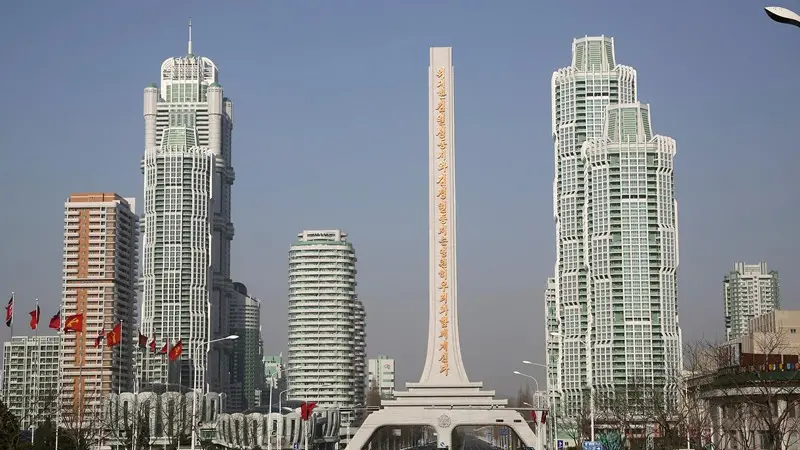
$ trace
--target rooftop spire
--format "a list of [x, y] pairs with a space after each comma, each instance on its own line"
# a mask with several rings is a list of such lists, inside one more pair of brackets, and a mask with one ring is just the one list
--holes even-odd
[[188, 54], [192, 56], [192, 20], [190, 16], [188, 24]]

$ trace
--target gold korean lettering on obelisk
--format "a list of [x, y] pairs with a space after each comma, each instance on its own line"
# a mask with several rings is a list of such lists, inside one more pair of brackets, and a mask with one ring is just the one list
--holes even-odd
[[435, 110], [436, 123], [435, 134], [436, 149], [435, 160], [437, 171], [435, 176], [436, 180], [435, 196], [436, 206], [435, 210], [438, 215], [438, 224], [437, 239], [439, 257], [437, 266], [438, 278], [437, 289], [439, 296], [439, 332], [438, 336], [439, 364], [439, 372], [445, 376], [449, 375], [448, 349], [449, 345], [449, 319], [448, 296], [449, 286], [448, 273], [449, 247], [448, 232], [450, 221], [447, 201], [448, 197], [448, 163], [447, 152], [448, 148], [446, 116], [447, 112], [447, 96], [446, 73], [444, 68], [439, 68], [436, 73], [435, 83], [437, 100]]

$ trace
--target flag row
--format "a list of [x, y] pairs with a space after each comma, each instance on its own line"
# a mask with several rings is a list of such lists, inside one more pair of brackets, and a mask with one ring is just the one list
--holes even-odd
[[[144, 349], [150, 348], [151, 353], [164, 355], [168, 355], [171, 362], [178, 359], [182, 353], [183, 346], [181, 338], [170, 348], [168, 339], [159, 350], [155, 333], [150, 341], [147, 336], [139, 332], [138, 337], [138, 347]], [[66, 316], [62, 328], [61, 311], [59, 311], [49, 320], [49, 328], [65, 332], [84, 332], [84, 314], [82, 313]], [[113, 347], [120, 344], [122, 339], [122, 323], [118, 322], [108, 334], [103, 328], [95, 339], [94, 347], [98, 347], [105, 341], [106, 346]], [[13, 293], [6, 307], [6, 325], [12, 328], [14, 315], [14, 297]], [[29, 313], [31, 317], [30, 324], [31, 329], [36, 330], [39, 324], [41, 311], [37, 301], [36, 308]]]

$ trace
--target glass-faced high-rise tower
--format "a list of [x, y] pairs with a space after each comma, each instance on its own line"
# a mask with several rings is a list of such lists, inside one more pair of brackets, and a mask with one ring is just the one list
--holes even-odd
[[571, 65], [554, 73], [552, 81], [552, 119], [555, 154], [554, 207], [557, 238], [557, 256], [554, 279], [550, 280], [546, 291], [548, 390], [556, 415], [565, 419], [579, 417], [592, 407], [597, 411], [596, 398], [608, 399], [634, 386], [646, 386], [673, 398], [681, 365], [681, 339], [677, 313], [677, 269], [678, 259], [677, 214], [673, 170], [675, 140], [652, 134], [649, 107], [637, 102], [636, 70], [616, 63], [613, 38], [587, 37], [574, 40]]
[[234, 179], [231, 157], [231, 139], [233, 124], [232, 102], [223, 96], [223, 89], [218, 83], [218, 69], [212, 60], [193, 54], [190, 23], [187, 55], [165, 59], [161, 66], [159, 86], [152, 85], [144, 89], [145, 151], [142, 166], [144, 177], [144, 199], [141, 331], [155, 341], [158, 349], [168, 343], [171, 348], [180, 339], [184, 348], [179, 362], [167, 363], [165, 355], [150, 354], [140, 362], [140, 381], [143, 385], [170, 383], [198, 388], [209, 382], [212, 390], [219, 392], [228, 382], [228, 356], [231, 349], [223, 342], [206, 347], [209, 340], [225, 336], [228, 332], [227, 305], [233, 293], [230, 271], [230, 247], [234, 229], [231, 220], [231, 189]]

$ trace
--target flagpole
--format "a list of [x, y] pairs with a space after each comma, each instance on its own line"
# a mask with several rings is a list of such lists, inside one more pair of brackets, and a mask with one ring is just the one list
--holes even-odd
[[[6, 307], [6, 315], [11, 317], [7, 317], [7, 324], [10, 330], [10, 333], [8, 341], [10, 343], [13, 339], [13, 321], [15, 297], [15, 294], [12, 290], [10, 297], [9, 303]], [[3, 387], [7, 386], [7, 381], [6, 381], [8, 374], [3, 373]], [[22, 385], [26, 387], [26, 384]], [[8, 309], [10, 305], [10, 310]]]
[[10, 332], [9, 343], [13, 338], [14, 313], [15, 305], [15, 293], [11, 291], [11, 301], [10, 299], [11, 308], [10, 312], [11, 312], [10, 322], [9, 324]]
[[118, 399], [121, 395], [122, 367], [121, 362], [122, 364], [122, 350], [124, 339], [124, 326], [123, 324], [124, 320], [120, 318], [120, 342], [117, 344], [119, 348], [118, 357], [117, 367], [118, 389]]
[[[136, 449], [138, 446], [138, 426], [140, 419], [139, 420], [138, 389], [139, 378], [138, 373], [139, 368], [138, 361], [141, 358], [136, 358], [132, 352], [132, 360], [136, 366], [133, 372], [134, 413], [133, 432], [132, 449]], [[140, 327], [137, 336], [137, 344], [142, 335]], [[147, 341], [145, 341], [144, 351], [144, 355], [146, 355], [147, 349]], [[142, 364], [144, 365], [146, 360], [142, 360]]]
[[[135, 449], [137, 448], [138, 438], [139, 408], [138, 407], [138, 394], [137, 392], [138, 376], [135, 369], [133, 375], [134, 376], [133, 383], [134, 406], [133, 417], [133, 436], [131, 448]], [[138, 364], [137, 367], [138, 370]]]
[[58, 450], [61, 420], [61, 395], [63, 371], [62, 355], [63, 353], [63, 323], [61, 315], [62, 309], [60, 308], [58, 313], [59, 317], [58, 331], [59, 339], [58, 370], [57, 390], [56, 397], [56, 427], [55, 446], [55, 450]]
[[[111, 407], [112, 403], [109, 398], [103, 399], [105, 391], [104, 386], [105, 350], [108, 337], [105, 331], [105, 324], [106, 316], [104, 311], [102, 318], [101, 330], [95, 338], [93, 348], [100, 347], [100, 386], [98, 390], [100, 399], [100, 403], [101, 431], [104, 426], [103, 422], [108, 421], [108, 426], [112, 425], [113, 416], [111, 413]], [[111, 380], [109, 388], [109, 394], [113, 385], [113, 360], [110, 368], [111, 374]], [[102, 436], [99, 432], [98, 447], [102, 440]], [[110, 354], [110, 359], [113, 355], [113, 349]], [[119, 399], [116, 400], [119, 404]]]
[[[169, 337], [166, 342], [167, 353], [165, 354], [166, 358], [166, 362], [162, 367], [166, 366], [166, 391], [167, 395], [166, 396], [168, 402], [170, 397], [168, 396], [170, 385], [170, 378], [171, 368], [169, 358], [170, 347], [169, 343], [171, 340]], [[165, 430], [164, 433], [164, 449], [167, 450], [167, 444], [170, 439]], [[172, 427], [174, 431], [174, 422]], [[173, 409], [173, 415], [174, 413], [174, 407]]]
[[[40, 313], [38, 297], [35, 301], [36, 305], [35, 314], [35, 340], [37, 344], [37, 360], [35, 376], [34, 393], [34, 399], [35, 411], [39, 411], [40, 406], [38, 402], [39, 395], [40, 379], [41, 351], [41, 344], [39, 336], [39, 325]], [[33, 444], [35, 440], [35, 433], [36, 429], [35, 425], [31, 422], [31, 443]]]

